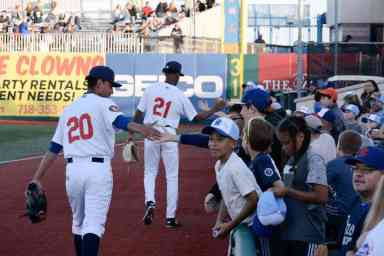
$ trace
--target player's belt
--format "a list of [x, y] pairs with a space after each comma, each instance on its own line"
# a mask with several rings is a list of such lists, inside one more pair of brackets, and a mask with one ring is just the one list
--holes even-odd
[[[89, 161], [99, 163], [104, 163], [104, 158], [97, 157], [93, 157], [89, 159], [91, 160]], [[74, 161], [74, 159], [70, 157], [71, 158], [66, 158], [65, 161], [66, 159], [66, 163], [73, 163]]]

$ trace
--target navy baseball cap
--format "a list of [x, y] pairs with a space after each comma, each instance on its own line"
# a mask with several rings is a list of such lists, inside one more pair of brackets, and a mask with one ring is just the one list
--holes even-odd
[[266, 91], [259, 88], [257, 88], [246, 91], [242, 98], [242, 103], [246, 104], [250, 104], [252, 105], [260, 111], [264, 111], [266, 110], [268, 106], [270, 106], [272, 102], [271, 101], [270, 94]]
[[355, 164], [360, 163], [372, 168], [376, 170], [380, 170], [384, 171], [384, 150], [383, 150], [378, 147], [368, 146], [370, 147], [365, 147], [360, 149], [358, 153], [355, 157], [346, 159], [346, 164], [353, 165], [357, 165]]
[[184, 76], [184, 74], [180, 71], [182, 70], [182, 66], [179, 62], [175, 61], [168, 61], [165, 66], [162, 70], [163, 73], [173, 73], [181, 75], [179, 76]]
[[107, 81], [111, 82], [112, 83], [112, 87], [121, 87], [122, 85], [114, 81], [115, 77], [114, 71], [110, 68], [106, 66], [101, 66], [101, 65], [99, 66], [95, 66], [90, 70], [88, 75], [86, 78], [90, 77], [97, 78]]

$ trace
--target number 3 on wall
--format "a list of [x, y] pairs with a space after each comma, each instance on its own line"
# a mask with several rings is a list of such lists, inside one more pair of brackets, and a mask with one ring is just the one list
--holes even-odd
[[81, 139], [85, 140], [89, 139], [93, 137], [93, 127], [91, 119], [91, 116], [87, 113], [85, 113], [80, 116], [80, 118], [74, 116], [74, 117], [69, 118], [66, 124], [69, 128], [68, 133], [69, 144]]
[[155, 97], [155, 104], [153, 107], [153, 115], [156, 115], [165, 118], [167, 117], [170, 107], [172, 102], [171, 101], [167, 102], [162, 98], [161, 97], [157, 97], [156, 99]]

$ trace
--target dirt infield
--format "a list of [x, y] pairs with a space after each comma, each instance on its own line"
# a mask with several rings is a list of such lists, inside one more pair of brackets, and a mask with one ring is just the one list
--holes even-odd
[[[214, 182], [213, 162], [207, 150], [183, 145], [180, 149], [181, 154], [180, 183], [180, 192], [178, 216], [183, 225], [179, 230], [169, 230], [164, 227], [165, 209], [165, 195], [166, 187], [163, 167], [161, 167], [157, 185], [158, 206], [154, 222], [151, 226], [144, 226], [141, 221], [144, 207], [143, 176], [143, 162], [128, 166], [122, 161], [119, 147], [113, 161], [114, 187], [112, 202], [105, 235], [102, 242], [100, 255], [115, 256], [125, 255], [140, 256], [154, 256], [161, 255], [172, 256], [197, 255], [195, 256], [224, 255], [228, 246], [226, 241], [212, 240], [211, 235], [211, 228], [215, 220], [215, 215], [207, 215], [203, 209], [202, 202], [206, 192]], [[27, 218], [17, 218], [24, 211], [24, 189], [38, 164], [39, 159], [33, 159], [6, 164], [0, 166], [1, 208], [0, 238], [1, 237], [0, 255], [19, 256], [35, 255], [44, 256], [61, 256], [74, 255], [71, 231], [71, 215], [65, 192], [65, 182], [64, 163], [62, 159], [56, 162], [46, 176], [43, 181], [48, 197], [48, 219], [43, 223], [31, 225]], [[142, 157], [142, 144], [140, 148]]]

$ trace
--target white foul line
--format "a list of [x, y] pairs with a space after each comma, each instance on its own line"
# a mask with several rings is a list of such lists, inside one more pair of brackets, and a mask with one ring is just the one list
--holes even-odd
[[[38, 155], [36, 156], [28, 157], [14, 160], [2, 161], [1, 160], [0, 165], [2, 165], [6, 164], [19, 162], [31, 160], [42, 158], [45, 155]], [[117, 147], [120, 146], [127, 144], [125, 143], [119, 143], [121, 144], [116, 144]], [[62, 153], [58, 154], [61, 155], [62, 155]], [[139, 142], [141, 141], [136, 141]]]

